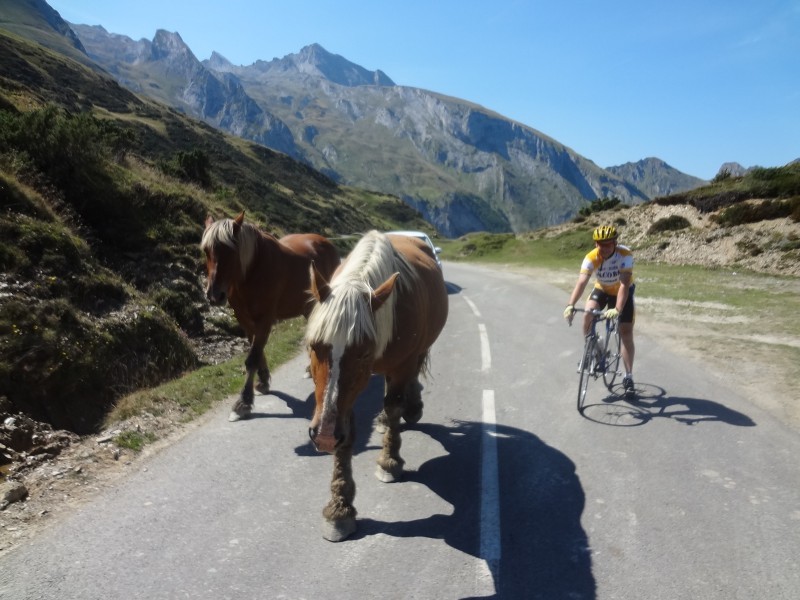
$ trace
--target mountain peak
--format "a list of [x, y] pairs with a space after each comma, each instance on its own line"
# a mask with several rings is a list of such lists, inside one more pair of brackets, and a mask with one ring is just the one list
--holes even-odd
[[182, 39], [179, 33], [175, 32], [171, 32], [158, 28], [152, 42], [152, 59], [190, 57], [196, 60], [192, 52]]
[[317, 43], [313, 43], [301, 49], [298, 54], [286, 56], [284, 60], [289, 59], [300, 72], [323, 77], [335, 83], [350, 87], [362, 85], [395, 86], [394, 82], [384, 73], [380, 70], [370, 71], [350, 61], [339, 55], [330, 53]]
[[204, 65], [207, 62], [207, 66], [217, 71], [230, 71], [234, 66], [229, 60], [217, 52], [213, 50], [210, 58], [206, 61], [204, 61]]

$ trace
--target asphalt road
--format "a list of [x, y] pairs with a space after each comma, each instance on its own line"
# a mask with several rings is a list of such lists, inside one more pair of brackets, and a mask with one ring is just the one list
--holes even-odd
[[274, 395], [257, 396], [253, 419], [229, 424], [227, 400], [205, 425], [150, 459], [133, 476], [0, 560], [0, 599], [302, 599], [399, 598], [432, 599], [497, 598], [795, 600], [800, 594], [800, 435], [748, 403], [722, 380], [642, 334], [637, 336], [636, 380], [643, 398], [635, 405], [613, 397], [598, 383], [591, 387], [585, 416], [576, 412], [577, 377], [575, 370], [582, 341], [577, 327], [568, 328], [561, 317], [566, 294], [528, 276], [448, 262], [443, 268], [450, 292], [450, 318], [432, 353], [432, 377], [425, 383], [423, 420], [402, 435], [407, 474], [402, 482], [384, 485], [373, 476], [380, 437], [370, 433], [370, 422], [381, 406], [382, 383], [375, 377], [357, 404], [357, 441], [354, 462], [360, 528], [352, 538], [336, 545], [321, 538], [321, 510], [329, 498], [332, 458], [312, 451], [307, 435], [313, 385], [303, 377], [304, 356], [273, 372]]

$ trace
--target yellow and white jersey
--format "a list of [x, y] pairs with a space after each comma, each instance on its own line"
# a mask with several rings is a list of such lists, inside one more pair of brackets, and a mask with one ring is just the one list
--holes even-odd
[[595, 288], [599, 288], [611, 295], [616, 295], [618, 291], [620, 282], [620, 274], [625, 272], [632, 273], [634, 262], [633, 254], [629, 248], [618, 244], [613, 255], [604, 260], [600, 253], [600, 249], [596, 247], [585, 256], [580, 271], [583, 275], [595, 273], [596, 277]]

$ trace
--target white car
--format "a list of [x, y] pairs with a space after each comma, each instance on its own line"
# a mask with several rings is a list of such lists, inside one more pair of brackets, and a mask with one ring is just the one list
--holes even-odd
[[442, 264], [439, 258], [439, 254], [441, 253], [441, 248], [434, 245], [431, 239], [426, 233], [419, 231], [391, 231], [386, 233], [389, 235], [399, 235], [418, 238], [425, 242], [430, 248], [440, 269], [442, 268]]

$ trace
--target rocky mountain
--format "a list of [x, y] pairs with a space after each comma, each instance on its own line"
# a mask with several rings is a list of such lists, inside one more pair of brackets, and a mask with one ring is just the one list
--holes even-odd
[[[584, 203], [598, 197], [615, 196], [630, 204], [648, 199], [639, 189], [541, 133], [474, 104], [416, 88], [398, 86], [382, 71], [369, 71], [314, 44], [283, 58], [237, 67], [218, 54], [199, 64], [177, 34], [171, 34], [169, 47], [163, 43], [167, 32], [159, 31], [151, 44], [165, 49], [143, 55], [129, 51], [138, 42], [109, 34], [101, 28], [72, 25], [93, 59], [119, 77], [120, 83], [178, 106], [203, 119], [245, 137], [252, 117], [244, 111], [245, 101], [226, 105], [242, 109], [222, 120], [208, 109], [217, 106], [215, 80], [244, 95], [290, 130], [297, 149], [277, 148], [300, 158], [339, 182], [398, 195], [417, 209], [444, 234], [453, 236], [474, 230], [521, 231], [569, 219]], [[151, 72], [163, 73], [161, 84], [153, 85]]]
[[739, 177], [743, 176], [753, 169], [753, 167], [745, 167], [737, 162], [727, 162], [722, 164], [718, 172], [718, 176], [720, 174], [726, 173], [734, 177]]
[[293, 137], [286, 125], [268, 111], [263, 109], [248, 96], [235, 77], [214, 74], [202, 65], [177, 33], [158, 30], [152, 41], [144, 40], [135, 41], [125, 36], [110, 34], [101, 26], [82, 26], [71, 26], [88, 46], [87, 50], [92, 59], [114, 76], [121, 84], [135, 92], [144, 94], [193, 116], [201, 118], [209, 124], [241, 137], [254, 141], [297, 158], [301, 156], [294, 143]]
[[[307, 163], [339, 182], [396, 195], [418, 210], [445, 235], [455, 236], [471, 231], [524, 231], [566, 221], [590, 200], [612, 196], [632, 205], [652, 197], [636, 183], [610, 170], [606, 170], [543, 133], [470, 102], [421, 89], [396, 85], [383, 71], [369, 71], [315, 44], [282, 58], [236, 67], [217, 53], [200, 63], [178, 34], [159, 30], [152, 41], [135, 40], [107, 32], [104, 28], [73, 24], [69, 27], [76, 33], [89, 57], [128, 88], [154, 98], [227, 131], [278, 150]], [[667, 181], [677, 171], [658, 177], [657, 189], [685, 190], [684, 184]]]
[[672, 167], [662, 160], [650, 157], [634, 163], [626, 163], [622, 165], [609, 167], [606, 170], [633, 184], [650, 198], [665, 196], [699, 187], [705, 185], [707, 181], [683, 173]]

